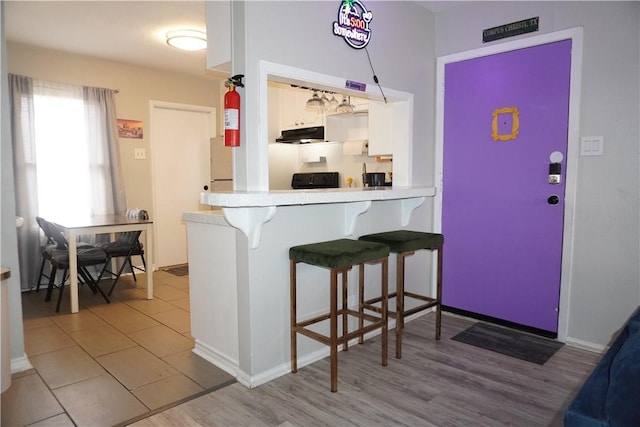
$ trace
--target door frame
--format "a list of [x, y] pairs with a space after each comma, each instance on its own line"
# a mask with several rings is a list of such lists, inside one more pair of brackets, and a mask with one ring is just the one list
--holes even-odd
[[[571, 288], [572, 284], [575, 206], [580, 135], [580, 105], [583, 45], [583, 28], [573, 28], [566, 30], [549, 33], [439, 57], [437, 59], [436, 91], [435, 152], [435, 176], [436, 194], [434, 202], [433, 231], [440, 233], [442, 229], [443, 163], [444, 139], [444, 123], [445, 67], [448, 64], [541, 45], [568, 39], [572, 40], [569, 107], [565, 194], [563, 238], [557, 339], [562, 342], [566, 341], [568, 333]], [[433, 276], [432, 283], [436, 283]]]
[[[154, 111], [159, 108], [196, 112], [203, 112], [209, 114], [214, 128], [217, 127], [216, 107], [159, 101], [155, 100], [149, 100], [149, 117], [150, 127], [149, 131], [150, 137], [150, 147], [149, 154], [151, 173], [152, 199], [153, 212], [154, 216], [157, 214], [157, 205], [156, 166], [157, 155], [154, 152], [154, 148], [158, 145], [153, 143], [154, 115]], [[153, 259], [157, 261], [158, 239], [155, 239]], [[157, 227], [157, 221], [153, 221], [154, 236], [158, 236]], [[215, 137], [218, 129], [214, 129], [211, 136]], [[157, 270], [157, 266], [153, 264], [151, 271]]]

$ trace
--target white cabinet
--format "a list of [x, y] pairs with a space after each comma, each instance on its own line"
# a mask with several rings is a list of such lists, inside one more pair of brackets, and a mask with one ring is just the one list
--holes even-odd
[[206, 30], [209, 42], [206, 57], [207, 68], [226, 73], [231, 73], [231, 1], [217, 1], [215, 2], [205, 2], [206, 26]]
[[335, 141], [342, 142], [352, 140], [367, 140], [369, 123], [368, 116], [366, 111], [352, 113], [336, 114], [330, 115], [326, 117], [325, 132], [325, 139], [328, 141]]
[[402, 108], [396, 103], [387, 103], [375, 101], [369, 101], [369, 143], [368, 152], [369, 156], [384, 156], [393, 155], [393, 145], [394, 139], [403, 140], [408, 135], [399, 135], [401, 127], [400, 122], [406, 120], [400, 116]]
[[294, 88], [283, 88], [280, 92], [280, 117], [281, 129], [285, 130], [308, 127], [322, 126], [324, 122], [324, 115], [322, 111], [314, 110], [306, 108], [306, 101], [313, 95], [312, 91]]

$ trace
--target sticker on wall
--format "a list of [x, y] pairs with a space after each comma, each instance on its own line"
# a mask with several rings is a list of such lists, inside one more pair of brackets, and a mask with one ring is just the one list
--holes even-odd
[[519, 113], [517, 107], [505, 107], [493, 111], [492, 116], [492, 133], [491, 137], [496, 141], [504, 141], [513, 140], [517, 138], [519, 130]]
[[369, 25], [372, 19], [372, 12], [367, 10], [363, 3], [359, 0], [343, 0], [340, 5], [338, 12], [338, 20], [333, 22], [333, 34], [343, 38], [348, 45], [355, 49], [361, 49], [366, 47], [370, 40], [371, 32]]

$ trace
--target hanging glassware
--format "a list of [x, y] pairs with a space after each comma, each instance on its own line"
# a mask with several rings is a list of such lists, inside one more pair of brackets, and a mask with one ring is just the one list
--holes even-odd
[[[339, 113], [349, 113], [353, 112], [354, 108], [354, 107], [350, 102], [350, 97], [343, 97], [342, 101], [338, 106], [336, 110]], [[349, 101], [347, 101], [347, 98], [349, 98]]]
[[320, 109], [324, 108], [324, 105], [321, 99], [318, 95], [317, 91], [314, 91], [313, 95], [306, 103], [306, 108], [313, 109]]
[[334, 93], [333, 95], [332, 93], [332, 97], [329, 101], [327, 108], [328, 111], [332, 112], [336, 112], [339, 103], [335, 97]]

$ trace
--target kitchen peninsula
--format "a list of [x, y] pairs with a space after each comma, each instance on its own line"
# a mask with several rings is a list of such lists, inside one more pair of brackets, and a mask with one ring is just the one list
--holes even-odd
[[[425, 201], [436, 194], [433, 187], [375, 187], [371, 188], [348, 188], [324, 190], [240, 191], [201, 194], [201, 203], [222, 207], [218, 210], [183, 213], [183, 218], [187, 224], [189, 247], [192, 328], [191, 333], [196, 341], [195, 352], [236, 377], [244, 385], [253, 387], [289, 372], [289, 272], [288, 249], [294, 245], [341, 238], [356, 238], [362, 234], [408, 227], [417, 210], [425, 209]], [[301, 316], [310, 316], [324, 309], [328, 293], [324, 272], [301, 265], [299, 269], [299, 293], [298, 310]], [[326, 347], [305, 338], [299, 342], [299, 364], [303, 366], [327, 355]], [[428, 263], [428, 258], [417, 258], [415, 262]], [[252, 283], [249, 288], [242, 287], [241, 283]], [[237, 320], [248, 318], [246, 325]], [[395, 273], [390, 270], [391, 284]], [[355, 278], [350, 278], [350, 284], [356, 283]], [[248, 308], [247, 314], [238, 312]], [[375, 279], [378, 274], [368, 274]], [[350, 296], [356, 288], [350, 288]]]
[[[433, 141], [433, 116], [429, 94], [434, 86], [431, 60], [416, 61], [416, 53], [425, 47], [417, 42], [411, 52], [396, 48], [414, 40], [428, 39], [431, 30], [424, 26], [425, 13], [407, 3], [376, 2], [376, 23], [392, 23], [368, 50], [384, 82], [378, 86], [372, 79], [372, 71], [364, 51], [356, 52], [330, 30], [342, 2], [206, 2], [208, 29], [219, 35], [207, 48], [207, 68], [245, 75], [244, 86], [237, 89], [241, 97], [240, 146], [232, 148], [234, 192], [201, 193], [201, 202], [220, 209], [182, 214], [187, 226], [190, 280], [191, 334], [196, 340], [194, 352], [235, 376], [240, 383], [251, 388], [290, 372], [290, 346], [289, 247], [395, 229], [433, 230], [434, 186], [438, 181], [429, 159], [436, 157]], [[285, 161], [269, 150], [283, 130], [299, 119], [294, 109], [281, 109], [284, 104], [270, 96], [272, 83], [314, 89], [338, 100], [362, 98], [368, 102], [367, 140], [385, 140], [393, 149], [380, 152], [370, 149], [348, 155], [357, 169], [343, 169], [330, 162], [305, 163], [304, 169], [289, 170], [278, 183], [272, 181], [272, 173]], [[287, 182], [294, 172], [340, 172], [342, 187], [349, 176], [358, 181], [361, 164], [366, 161], [374, 172], [392, 172], [393, 186], [371, 189], [355, 188], [288, 190]], [[299, 265], [297, 309], [300, 318], [325, 312], [329, 294], [327, 270]], [[408, 261], [407, 284], [433, 284], [428, 267], [433, 265], [430, 255], [421, 250]], [[303, 336], [298, 343], [298, 364], [301, 368], [328, 355], [328, 348]], [[294, 158], [296, 162], [325, 154], [311, 153], [312, 143]], [[350, 271], [350, 302], [354, 299], [357, 271]], [[362, 158], [390, 154], [393, 162], [375, 165], [376, 159]], [[302, 107], [314, 91], [307, 91], [293, 102]], [[365, 266], [372, 280], [380, 273], [378, 265]], [[327, 123], [329, 139], [334, 139], [334, 130], [343, 128], [336, 123]], [[346, 138], [336, 136], [336, 141], [366, 138], [346, 132]], [[395, 285], [394, 267], [389, 267], [390, 289]], [[395, 25], [419, 17], [420, 25]], [[365, 123], [364, 116], [350, 118]], [[347, 119], [333, 116], [328, 122]], [[311, 124], [303, 117], [304, 127]]]

